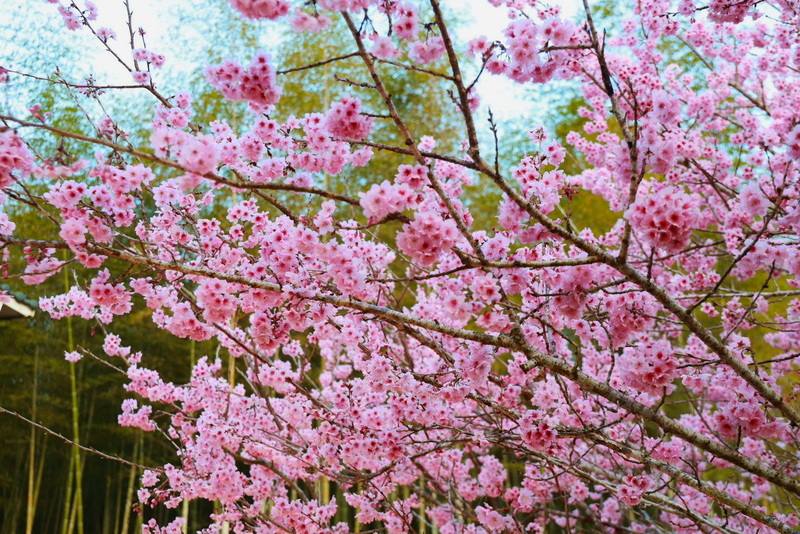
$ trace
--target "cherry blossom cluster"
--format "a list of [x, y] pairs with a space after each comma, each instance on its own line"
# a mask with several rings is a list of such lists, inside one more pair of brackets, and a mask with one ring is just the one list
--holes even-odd
[[620, 374], [624, 383], [635, 390], [653, 394], [659, 394], [666, 390], [671, 391], [673, 382], [677, 374], [677, 363], [672, 353], [672, 347], [667, 340], [659, 340], [653, 343], [626, 348], [620, 358]]
[[243, 100], [249, 102], [254, 109], [261, 110], [277, 103], [281, 95], [281, 89], [277, 84], [275, 71], [270, 62], [268, 54], [260, 53], [254, 57], [246, 68], [234, 62], [230, 61], [208, 68], [206, 72], [209, 83], [216, 88], [227, 98], [233, 100]]
[[289, 2], [285, 0], [231, 0], [231, 5], [243, 15], [249, 18], [258, 19], [262, 18], [273, 19], [286, 15], [288, 13], [290, 6]]
[[415, 196], [409, 187], [404, 184], [392, 184], [385, 181], [378, 184], [372, 185], [369, 190], [361, 194], [360, 203], [365, 216], [367, 216], [370, 222], [374, 222], [379, 221], [391, 214], [400, 212], [411, 206]]
[[324, 118], [324, 127], [328, 134], [335, 138], [356, 141], [360, 141], [366, 138], [369, 134], [372, 128], [372, 118], [362, 114], [360, 100], [353, 98], [344, 98], [333, 105]]
[[424, 267], [430, 266], [437, 262], [442, 253], [451, 248], [455, 243], [459, 235], [456, 223], [451, 219], [446, 220], [431, 212], [422, 212], [417, 214], [413, 221], [405, 226], [397, 236], [397, 247], [420, 265]]
[[[542, 83], [550, 80], [561, 71], [570, 69], [570, 55], [566, 52], [569, 47], [580, 42], [580, 31], [571, 23], [558, 17], [552, 12], [543, 14], [543, 20], [539, 23], [526, 19], [520, 19], [510, 24], [505, 30], [506, 48], [510, 61], [500, 57], [493, 57], [487, 63], [487, 68], [495, 74], [504, 73], [516, 81]], [[476, 47], [485, 55], [494, 51], [485, 47]]]
[[26, 176], [32, 172], [35, 164], [31, 153], [21, 138], [12, 131], [9, 130], [4, 132], [0, 133], [0, 187], [5, 187], [10, 185], [17, 177], [22, 178]]
[[637, 230], [645, 242], [656, 248], [669, 252], [677, 252], [683, 249], [690, 240], [693, 228], [698, 227], [697, 221], [698, 203], [692, 196], [680, 190], [668, 188], [663, 188], [651, 193], [643, 192], [629, 208], [628, 219], [633, 228]]

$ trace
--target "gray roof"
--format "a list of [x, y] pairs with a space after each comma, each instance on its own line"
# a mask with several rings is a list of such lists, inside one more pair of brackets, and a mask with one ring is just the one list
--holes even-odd
[[34, 310], [26, 305], [9, 296], [1, 297], [0, 295], [0, 320], [32, 317], [34, 314]]

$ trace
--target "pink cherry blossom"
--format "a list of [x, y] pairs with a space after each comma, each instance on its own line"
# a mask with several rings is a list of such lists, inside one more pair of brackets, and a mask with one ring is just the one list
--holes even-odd
[[290, 6], [288, 1], [284, 0], [231, 0], [232, 6], [246, 17], [257, 19], [263, 18], [272, 19], [278, 18], [287, 14]]
[[[171, 457], [141, 474], [139, 504], [160, 519], [144, 522], [144, 532], [178, 533], [184, 526], [171, 510], [192, 499], [217, 503], [207, 531], [345, 533], [354, 526], [400, 534], [434, 526], [441, 534], [537, 531], [794, 532], [800, 525], [792, 500], [800, 497], [798, 386], [800, 325], [800, 97], [798, 12], [791, 2], [649, 0], [622, 5], [609, 16], [589, 1], [576, 17], [536, 2], [489, 0], [504, 24], [496, 34], [462, 36], [444, 2], [231, 0], [234, 10], [313, 47], [307, 32], [335, 32], [347, 47], [308, 55], [310, 63], [257, 53], [245, 64], [230, 60], [206, 68], [206, 79], [225, 102], [248, 102], [249, 110], [206, 120], [176, 76], [154, 85], [149, 74], [175, 65], [139, 38], [120, 58], [152, 104], [136, 108], [137, 125], [111, 111], [132, 102], [115, 90], [76, 92], [76, 99], [105, 97], [119, 106], [87, 106], [88, 124], [57, 125], [44, 103], [13, 102], [0, 112], [0, 267], [9, 280], [38, 285], [66, 269], [68, 287], [39, 299], [39, 308], [54, 321], [70, 317], [102, 335], [102, 352], [67, 351], [72, 364], [90, 354], [125, 372], [118, 424], [151, 432]], [[119, 336], [118, 318], [134, 313], [178, 339], [202, 343], [190, 377], [174, 381], [163, 361]], [[358, 63], [353, 79], [336, 76], [327, 102], [301, 112], [294, 105], [310, 89], [283, 80], [318, 67], [343, 68]], [[102, 48], [119, 44], [111, 31], [94, 28], [97, 10], [90, 2], [51, 2], [69, 29], [89, 33]], [[517, 85], [532, 98], [514, 104], [513, 119], [500, 120], [486, 79]], [[412, 121], [419, 102], [441, 114]]]
[[263, 52], [257, 54], [251, 61], [247, 68], [241, 66], [237, 63], [230, 61], [207, 68], [208, 81], [226, 97], [232, 100], [243, 100], [248, 102], [256, 109], [263, 109], [275, 104], [281, 96], [281, 89], [277, 84], [275, 71], [270, 62], [269, 56]]
[[422, 212], [417, 215], [413, 221], [405, 226], [402, 232], [398, 234], [397, 239], [398, 248], [417, 262], [422, 266], [430, 266], [438, 260], [441, 254], [454, 245], [458, 235], [458, 231], [455, 222], [449, 219], [444, 220], [434, 213], [428, 212]]

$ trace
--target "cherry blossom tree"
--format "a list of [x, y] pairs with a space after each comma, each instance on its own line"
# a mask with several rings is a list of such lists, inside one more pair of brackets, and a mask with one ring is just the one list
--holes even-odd
[[[587, 1], [579, 21], [562, 18], [557, 9], [525, 0], [492, 0], [509, 14], [504, 34], [457, 43], [440, 1], [338, 0], [230, 0], [241, 16], [302, 33], [337, 27], [353, 42], [351, 53], [291, 67], [260, 51], [206, 68], [208, 83], [228, 99], [250, 108], [246, 124], [194, 123], [191, 95], [163, 93], [157, 79], [170, 57], [150, 48], [128, 18], [129, 36], [96, 25], [97, 9], [90, 1], [51, 0], [70, 30], [89, 31], [132, 76], [128, 86], [58, 82], [90, 94], [141, 89], [154, 97], [147, 142], [138, 147], [111, 116], [100, 117], [91, 132], [60, 129], [37, 107], [28, 116], [0, 113], [0, 186], [5, 206], [26, 206], [53, 228], [53, 240], [34, 240], [5, 213], [0, 213], [0, 242], [5, 263], [24, 257], [23, 281], [37, 285], [66, 267], [75, 273], [69, 292], [42, 299], [39, 306], [54, 318], [79, 317], [107, 330], [102, 356], [81, 349], [65, 355], [74, 364], [86, 356], [103, 359], [128, 375], [119, 423], [162, 434], [175, 450], [174, 462], [145, 471], [138, 496], [143, 506], [175, 508], [188, 499], [219, 501], [210, 532], [226, 524], [236, 532], [346, 532], [348, 524], [334, 520], [340, 503], [320, 488], [334, 484], [362, 523], [401, 533], [432, 525], [443, 533], [574, 531], [795, 532], [800, 526], [798, 359], [800, 355], [800, 31], [800, 4], [795, 0], [631, 1], [617, 34], [599, 26]], [[528, 154], [511, 168], [501, 168], [497, 124], [478, 125], [480, 77], [501, 75], [526, 86], [570, 83], [582, 92], [581, 125], [561, 142], [540, 125], [531, 125]], [[171, 383], [113, 331], [114, 319], [130, 313], [138, 301], [146, 305], [156, 326], [182, 339], [213, 341], [238, 361], [238, 376], [226, 377], [215, 354], [199, 359], [188, 383]], [[417, 134], [386, 85], [394, 72], [411, 70], [446, 84], [464, 137], [455, 142]], [[361, 60], [363, 78], [342, 80], [350, 95], [303, 117], [281, 117], [281, 77], [354, 58]], [[406, 163], [353, 196], [331, 190], [327, 181], [388, 154], [402, 155]], [[617, 221], [607, 233], [577, 226], [565, 207], [578, 192], [602, 198]], [[32, 131], [93, 147], [94, 159], [40, 153], [26, 139]], [[464, 191], [473, 184], [503, 194], [490, 213], [474, 209]], [[181, 532], [180, 517], [168, 525], [146, 524], [147, 532]], [[391, 125], [391, 138], [375, 138], [377, 120]], [[473, 229], [478, 220], [492, 220], [490, 232]], [[377, 96], [378, 107], [367, 107], [365, 95]], [[692, 61], [674, 62], [675, 48]]]

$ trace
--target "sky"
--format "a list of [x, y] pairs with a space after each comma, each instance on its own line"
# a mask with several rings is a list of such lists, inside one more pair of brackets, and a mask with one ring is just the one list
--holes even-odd
[[[519, 110], [530, 106], [530, 91], [526, 91], [523, 87], [503, 76], [486, 75], [482, 77], [477, 87], [483, 103], [492, 110], [499, 120], [510, 120], [518, 116]], [[509, 20], [505, 9], [492, 6], [487, 0], [456, 0], [449, 2], [445, 1], [449, 5], [462, 5], [466, 19], [465, 24], [457, 34], [461, 42], [466, 42], [475, 36], [482, 35], [492, 38], [502, 36], [502, 32]], [[576, 15], [582, 0], [561, 0], [549, 2], [561, 6], [562, 14], [568, 18]]]
[[[83, 57], [84, 75], [93, 72], [98, 83], [131, 83], [130, 75], [93, 37], [74, 34], [87, 32], [67, 32], [54, 6], [42, 0], [0, 0], [0, 27], [0, 31], [11, 27], [22, 19], [41, 27], [45, 24], [58, 28], [57, 37], [64, 40], [64, 46], [78, 50]], [[186, 9], [186, 3], [167, 0], [130, 0], [135, 27], [144, 27], [149, 48], [168, 56], [165, 68], [173, 72], [189, 72], [194, 66], [182, 61], [179, 50], [172, 50], [170, 31], [174, 30], [179, 10]], [[445, 5], [458, 13], [464, 22], [456, 32], [459, 41], [466, 43], [470, 38], [480, 35], [498, 39], [508, 21], [505, 9], [492, 6], [487, 0], [443, 0]], [[518, 119], [520, 109], [530, 108], [531, 93], [503, 76], [483, 75], [477, 87], [481, 99], [483, 115], [489, 107], [499, 121]], [[122, 0], [94, 0], [101, 14], [95, 25], [112, 27], [118, 35], [117, 48], [128, 55], [126, 43], [122, 42], [127, 32], [125, 25], [125, 11]], [[35, 54], [35, 51], [15, 50], [12, 43], [0, 33], [0, 64], [12, 68], [16, 59], [25, 54]], [[264, 21], [266, 49], [279, 43], [280, 32], [268, 31], [279, 23]], [[579, 11], [580, 0], [553, 0], [561, 7], [563, 15], [574, 16]]]

